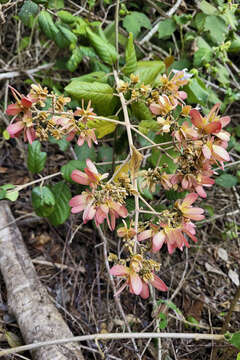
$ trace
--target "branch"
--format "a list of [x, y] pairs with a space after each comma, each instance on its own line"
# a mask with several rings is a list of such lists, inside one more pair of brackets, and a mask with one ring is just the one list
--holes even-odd
[[44, 64], [37, 67], [33, 69], [17, 71], [8, 72], [0, 74], [0, 80], [7, 79], [11, 79], [14, 77], [16, 77], [21, 76], [26, 74], [29, 75], [33, 74], [39, 71], [51, 68], [56, 63], [50, 63], [48, 64]]
[[[146, 36], [142, 38], [143, 39], [139, 41], [140, 46], [141, 45], [150, 40], [154, 34], [158, 31], [159, 24], [162, 20], [162, 18], [161, 17], [149, 32], [148, 32]], [[176, 12], [180, 5], [182, 1], [183, 0], [177, 0], [176, 3], [166, 14], [167, 17], [170, 17]]]
[[21, 346], [14, 348], [9, 349], [0, 351], [0, 357], [5, 355], [12, 354], [23, 351], [37, 349], [37, 348], [49, 345], [65, 344], [71, 342], [80, 342], [94, 340], [96, 341], [101, 340], [109, 340], [132, 339], [155, 339], [159, 338], [182, 339], [192, 339], [197, 341], [202, 340], [207, 340], [211, 341], [212, 340], [219, 341], [224, 340], [224, 335], [207, 334], [191, 333], [153, 333], [116, 333], [98, 334], [79, 336], [54, 340]]

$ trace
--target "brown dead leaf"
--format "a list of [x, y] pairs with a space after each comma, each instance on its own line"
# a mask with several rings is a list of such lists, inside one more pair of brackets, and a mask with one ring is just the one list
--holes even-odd
[[132, 151], [132, 155], [129, 163], [129, 167], [132, 178], [135, 178], [138, 171], [140, 167], [143, 157], [143, 155], [133, 146], [131, 147]]
[[204, 302], [200, 299], [195, 300], [190, 298], [188, 295], [185, 295], [183, 301], [183, 309], [186, 317], [190, 317], [190, 316], [194, 317], [197, 321], [200, 321], [202, 316], [202, 312], [204, 304]]

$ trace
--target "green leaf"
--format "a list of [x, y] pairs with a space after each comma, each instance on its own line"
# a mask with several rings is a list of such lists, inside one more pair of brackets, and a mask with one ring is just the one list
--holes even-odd
[[51, 136], [49, 136], [49, 142], [53, 144], [57, 144], [60, 150], [64, 152], [68, 149], [70, 142], [66, 140], [66, 136], [65, 135], [62, 139], [58, 140]]
[[38, 12], [39, 8], [37, 4], [30, 0], [26, 1], [25, 1], [18, 14], [19, 17], [22, 22], [27, 26], [31, 25], [32, 22], [34, 18]]
[[99, 71], [95, 71], [97, 72], [88, 73], [90, 74], [83, 75], [79, 77], [75, 77], [71, 79], [73, 81], [77, 80], [79, 81], [92, 83], [93, 82], [107, 83], [108, 77], [108, 76], [105, 72]]
[[162, 303], [167, 304], [165, 305], [174, 311], [176, 312], [174, 313], [181, 314], [183, 313], [181, 311], [172, 301], [168, 300], [161, 299], [157, 301], [157, 304], [161, 304]]
[[90, 83], [77, 80], [73, 80], [70, 84], [65, 87], [66, 92], [72, 96], [80, 101], [83, 99], [88, 102], [90, 99], [94, 110], [97, 114], [106, 115], [111, 115], [113, 112], [118, 101], [116, 97], [113, 95], [114, 91], [108, 84], [106, 84], [95, 82]]
[[167, 318], [166, 314], [165, 314], [161, 312], [158, 314], [159, 322], [159, 329], [163, 330], [164, 329], [167, 327]]
[[57, 9], [65, 8], [64, 7], [64, 0], [48, 0], [48, 8], [56, 10]]
[[[159, 156], [161, 157], [160, 159], [159, 166], [163, 166], [162, 165], [166, 166], [166, 173], [172, 174], [175, 173], [175, 172], [177, 168], [177, 164], [170, 158], [165, 154], [156, 149], [154, 149], [152, 150], [152, 154], [149, 158], [149, 160], [153, 166], [156, 166], [158, 162]], [[177, 156], [177, 153], [172, 150], [172, 149], [167, 151], [173, 158]]]
[[224, 40], [228, 30], [225, 22], [221, 17], [213, 15], [209, 16], [208, 15], [205, 21], [204, 28], [205, 31], [209, 31], [212, 41], [217, 44], [220, 44], [225, 41]]
[[55, 206], [53, 211], [49, 217], [48, 215], [48, 218], [52, 225], [56, 226], [62, 224], [66, 221], [70, 214], [70, 209], [69, 202], [72, 196], [70, 191], [68, 187], [65, 183], [66, 182], [62, 181], [50, 187], [50, 189], [53, 194], [55, 198]]
[[202, 10], [202, 12], [206, 14], [207, 15], [214, 15], [218, 13], [218, 10], [212, 5], [208, 2], [204, 0], [197, 6]]
[[25, 37], [21, 38], [18, 50], [21, 52], [23, 50], [28, 47], [28, 46], [30, 42], [30, 37], [26, 36], [28, 37]]
[[96, 59], [97, 57], [97, 55], [95, 51], [92, 47], [88, 46], [85, 46], [81, 45], [80, 48], [81, 52], [83, 57], [87, 57], [93, 59], [91, 58]]
[[[108, 145], [103, 144], [103, 145], [98, 148], [98, 161], [101, 162], [112, 162], [113, 158], [113, 148]], [[103, 172], [107, 172], [111, 170], [112, 168], [112, 164], [105, 164], [107, 165], [103, 165], [99, 166], [100, 171]]]
[[74, 148], [75, 154], [76, 152], [77, 157], [81, 162], [85, 162], [87, 158], [91, 159], [92, 161], [96, 161], [97, 155], [97, 154], [94, 148], [93, 147], [89, 148], [87, 144], [88, 143], [85, 143], [80, 147], [76, 144]]
[[7, 191], [1, 187], [0, 188], [0, 200], [4, 199], [7, 193]]
[[75, 160], [71, 160], [65, 165], [61, 167], [61, 173], [64, 179], [69, 182], [73, 183], [75, 182], [71, 179], [71, 175], [73, 171], [74, 170], [79, 170], [83, 171], [86, 166], [86, 162], [85, 161]]
[[165, 19], [165, 20], [160, 22], [159, 24], [158, 31], [158, 35], [159, 39], [164, 39], [168, 38], [173, 34], [176, 29], [177, 28], [176, 23], [173, 19], [169, 18], [170, 19]]
[[73, 31], [76, 35], [85, 36], [87, 35], [86, 28], [87, 30], [88, 25], [85, 20], [78, 16], [78, 18], [77, 16], [75, 22], [74, 26], [75, 26]]
[[[109, 23], [104, 30], [104, 34], [105, 36], [111, 44], [115, 46], [116, 42], [115, 20], [114, 22]], [[119, 31], [118, 33], [118, 41], [121, 46], [125, 49], [127, 45], [127, 37], [121, 33]]]
[[240, 353], [237, 354], [237, 359], [235, 360], [240, 360]]
[[133, 41], [133, 37], [132, 33], [129, 33], [129, 35], [126, 49], [125, 54], [125, 61], [126, 63], [123, 69], [123, 71], [125, 75], [129, 75], [135, 71], [137, 70], [137, 61], [135, 49]]
[[240, 36], [238, 36], [235, 32], [234, 37], [228, 50], [228, 52], [232, 53], [236, 53], [240, 51]]
[[134, 11], [135, 12], [131, 12], [131, 14], [126, 16], [123, 21], [123, 26], [130, 34], [130, 32], [133, 33], [133, 37], [136, 38], [140, 32], [141, 28], [143, 27], [149, 29], [151, 28], [151, 23], [147, 16], [143, 13]]
[[63, 10], [57, 12], [57, 16], [65, 23], [69, 24], [73, 23], [76, 19], [77, 18], [70, 13], [70, 12]]
[[46, 152], [41, 152], [41, 145], [39, 141], [34, 141], [31, 146], [29, 143], [28, 148], [28, 153], [27, 164], [29, 171], [33, 173], [33, 174], [41, 172], [44, 168], [46, 162], [47, 154]]
[[[5, 198], [11, 201], [16, 201], [19, 195], [19, 192], [17, 191], [13, 191], [16, 187], [16, 185], [10, 184], [6, 184], [0, 187], [1, 196], [1, 199]], [[11, 191], [6, 191], [9, 190]]]
[[81, 50], [79, 47], [77, 47], [73, 50], [72, 54], [67, 63], [67, 69], [72, 72], [76, 70], [78, 67], [83, 58]]
[[55, 24], [53, 22], [51, 15], [46, 11], [41, 11], [38, 17], [38, 21], [41, 29], [48, 38], [54, 41], [59, 31]]
[[148, 135], [149, 131], [154, 131], [155, 133], [158, 129], [159, 131], [159, 125], [156, 120], [150, 119], [152, 120], [142, 120], [139, 124], [139, 131], [144, 134], [147, 135]]
[[225, 8], [224, 14], [222, 16], [226, 23], [230, 25], [233, 30], [236, 30], [237, 28], [238, 23], [238, 19], [236, 17], [234, 13], [236, 10], [236, 8], [230, 9], [231, 8], [227, 8], [226, 10]]
[[6, 129], [5, 129], [2, 134], [3, 134], [3, 136], [5, 140], [9, 140], [10, 139], [10, 135]]
[[218, 82], [226, 86], [228, 85], [230, 81], [229, 76], [230, 75], [226, 67], [220, 63], [218, 61], [216, 64], [216, 70], [214, 74], [214, 76]]
[[108, 120], [100, 119], [97, 119], [89, 121], [87, 123], [90, 128], [94, 128], [96, 134], [99, 139], [115, 131], [117, 124], [117, 123], [106, 121]]
[[224, 334], [226, 340], [234, 346], [239, 349], [240, 349], [240, 332], [235, 332], [237, 333], [231, 334], [228, 333]]
[[139, 76], [139, 78], [140, 82], [145, 84], [150, 84], [155, 80], [158, 75], [164, 71], [165, 67], [164, 62], [160, 61], [138, 61], [137, 64], [137, 69], [134, 73], [134, 74]]
[[199, 13], [194, 17], [193, 22], [193, 26], [195, 26], [198, 31], [203, 31], [205, 22], [207, 15], [206, 15], [203, 13]]
[[139, 120], [143, 120], [143, 121], [147, 120], [148, 121], [152, 121], [152, 114], [148, 107], [143, 101], [139, 100], [138, 101], [131, 104], [131, 109], [133, 113], [136, 117]]
[[37, 186], [39, 187], [35, 187], [32, 191], [32, 205], [37, 215], [43, 217], [47, 217], [53, 212], [55, 204], [55, 198], [49, 187], [45, 186]]
[[187, 194], [187, 191], [178, 192], [172, 189], [171, 190], [165, 191], [166, 198], [169, 200], [175, 201], [179, 199], [183, 199]]
[[192, 316], [188, 316], [186, 319], [186, 320], [194, 325], [199, 325], [199, 321]]
[[236, 185], [237, 183], [237, 177], [234, 176], [230, 174], [222, 174], [217, 178], [215, 182], [216, 184], [221, 186], [225, 188], [230, 188]]
[[100, 36], [96, 34], [88, 27], [86, 30], [87, 32], [88, 37], [92, 45], [101, 59], [107, 64], [112, 65], [116, 62], [118, 55], [114, 46], [106, 40], [103, 40]]
[[206, 105], [206, 104], [208, 100], [209, 94], [206, 88], [204, 83], [197, 77], [195, 77], [191, 79], [190, 78], [189, 82], [184, 88], [188, 95], [188, 102], [191, 103], [199, 103], [202, 105]]
[[77, 40], [77, 38], [75, 34], [73, 34], [73, 32], [64, 26], [60, 25], [61, 24], [56, 24], [57, 30], [58, 31], [55, 35], [53, 39], [57, 45], [58, 47], [63, 49], [69, 47], [70, 44], [75, 44]]
[[203, 48], [199, 48], [194, 54], [194, 60], [193, 62], [194, 66], [199, 67], [204, 64], [210, 62], [213, 54], [211, 49]]

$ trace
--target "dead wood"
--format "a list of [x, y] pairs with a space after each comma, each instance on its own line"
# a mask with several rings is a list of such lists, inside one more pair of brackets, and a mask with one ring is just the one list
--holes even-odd
[[[26, 344], [37, 342], [63, 338], [71, 338], [73, 335], [58, 311], [52, 303], [44, 286], [41, 284], [23, 241], [22, 236], [16, 224], [12, 224], [6, 228], [7, 224], [13, 222], [14, 218], [6, 201], [0, 202], [0, 235], [0, 268], [6, 285], [7, 291], [9, 312], [15, 316]], [[32, 352], [33, 359], [40, 360], [84, 360], [78, 344], [71, 343], [69, 344], [43, 347]]]

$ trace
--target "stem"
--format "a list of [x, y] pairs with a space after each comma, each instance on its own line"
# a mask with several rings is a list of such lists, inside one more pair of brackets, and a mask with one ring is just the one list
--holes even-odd
[[61, 172], [57, 172], [57, 173], [52, 174], [33, 181], [22, 185], [16, 185], [16, 188], [12, 190], [8, 191], [8, 193], [12, 193], [17, 191], [21, 191], [23, 189], [36, 183], [38, 183], [56, 176], [61, 175]]
[[31, 344], [21, 346], [7, 349], [0, 351], [0, 357], [5, 355], [17, 353], [23, 351], [36, 349], [43, 346], [62, 344], [65, 344], [71, 342], [80, 342], [92, 340], [108, 340], [131, 339], [147, 339], [160, 338], [183, 339], [193, 339], [197, 341], [202, 340], [207, 340], [211, 341], [212, 340], [219, 341], [224, 340], [224, 335], [207, 334], [191, 333], [159, 333], [148, 333], [116, 333], [98, 334], [78, 336], [74, 337], [48, 341]]
[[[134, 147], [132, 135], [131, 130], [131, 124], [130, 121], [127, 108], [126, 101], [124, 97], [123, 93], [119, 92], [119, 96], [121, 103], [122, 108], [124, 117], [124, 120], [126, 127], [127, 132], [130, 155], [132, 156], [133, 151], [132, 148]], [[138, 227], [139, 213], [139, 198], [138, 194], [134, 196], [135, 200], [135, 216], [134, 225], [136, 236], [135, 234], [134, 241], [134, 254], [135, 252], [136, 254], [138, 241], [137, 240]], [[132, 177], [132, 182], [134, 190], [138, 193], [137, 180], [135, 177]], [[118, 72], [115, 70], [113, 72], [115, 80], [118, 89], [119, 81]], [[134, 128], [132, 128], [133, 130], [137, 130]]]
[[[119, 0], [116, 0], [115, 18], [115, 45], [117, 54], [119, 54], [119, 43], [118, 45], [119, 37], [119, 28], [118, 30], [119, 26]], [[116, 64], [117, 72], [119, 69], [119, 59], [117, 56], [117, 60]]]

